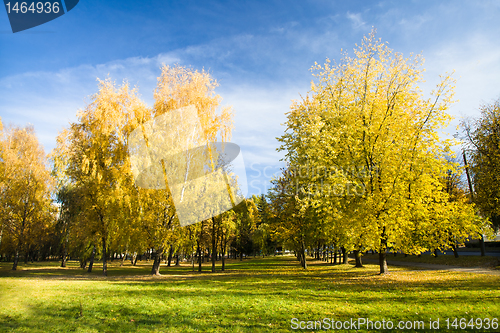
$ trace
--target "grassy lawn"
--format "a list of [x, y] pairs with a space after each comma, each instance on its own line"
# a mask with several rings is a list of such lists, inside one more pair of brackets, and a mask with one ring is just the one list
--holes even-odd
[[[500, 264], [498, 257], [487, 256], [481, 257], [479, 252], [477, 256], [470, 256], [462, 255], [456, 258], [452, 255], [439, 255], [436, 257], [429, 254], [424, 254], [419, 257], [414, 255], [410, 255], [406, 258], [403, 253], [396, 256], [392, 254], [387, 254], [387, 261], [413, 262], [446, 265], [464, 267], [479, 267], [494, 268]], [[379, 260], [378, 254], [370, 254], [364, 254], [362, 258]]]
[[[100, 266], [96, 265], [94, 274], [85, 273], [72, 261], [67, 269], [58, 268], [58, 263], [21, 264], [18, 272], [12, 272], [8, 263], [0, 263], [0, 332], [268, 332], [291, 332], [291, 318], [304, 321], [328, 319], [345, 321], [362, 317], [375, 321], [392, 320], [396, 326], [399, 321], [424, 321], [425, 329], [416, 332], [428, 332], [429, 318], [440, 319], [440, 331], [457, 331], [446, 329], [446, 318], [500, 318], [500, 277], [491, 275], [438, 271], [412, 271], [407, 268], [391, 268], [391, 274], [379, 277], [377, 265], [368, 264], [359, 270], [351, 265], [331, 265], [320, 262], [311, 262], [308, 271], [303, 271], [293, 257], [271, 257], [263, 259], [247, 259], [242, 262], [230, 260], [227, 272], [211, 274], [207, 265], [203, 273], [191, 272], [191, 266], [161, 268], [162, 277], [147, 276], [151, 264], [144, 262], [133, 268], [128, 261], [122, 268], [114, 261], [109, 270], [109, 278], [101, 277]], [[485, 332], [469, 328], [460, 332]], [[485, 330], [492, 333], [500, 329]], [[386, 332], [401, 331], [394, 329]], [[380, 332], [385, 330], [369, 330]]]

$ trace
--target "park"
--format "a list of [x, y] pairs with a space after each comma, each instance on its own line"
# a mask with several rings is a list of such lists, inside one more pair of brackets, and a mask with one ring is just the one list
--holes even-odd
[[[6, 332], [195, 332], [254, 332], [304, 330], [385, 330], [496, 331], [500, 306], [498, 242], [494, 241], [498, 220], [494, 178], [498, 175], [498, 151], [490, 128], [500, 120], [499, 103], [483, 106], [483, 119], [463, 125], [469, 143], [463, 151], [464, 165], [454, 155], [449, 142], [434, 133], [450, 119], [446, 111], [454, 81], [447, 75], [438, 86], [434, 103], [412, 90], [412, 83], [421, 80], [420, 59], [406, 60], [375, 38], [374, 30], [355, 51], [356, 59], [347, 58], [338, 67], [318, 66], [319, 83], [312, 85], [311, 97], [292, 105], [279, 150], [286, 150], [287, 167], [272, 182], [268, 194], [245, 196], [240, 178], [232, 172], [221, 146], [208, 143], [230, 139], [233, 109], [224, 108], [218, 113], [221, 98], [213, 93], [218, 84], [208, 73], [181, 66], [162, 66], [155, 95], [156, 104], [149, 109], [126, 83], [118, 87], [109, 79], [99, 82], [99, 91], [70, 127], [59, 133], [57, 147], [46, 157], [32, 128], [5, 127], [2, 145], [2, 226], [0, 274], [0, 325]], [[323, 91], [337, 91], [327, 98]]]
[[[425, 74], [423, 53], [405, 52], [383, 40], [376, 27], [367, 28], [361, 18], [365, 13], [346, 12], [356, 34], [356, 43], [350, 39], [348, 52], [334, 43], [337, 54], [318, 63], [308, 56], [279, 72], [285, 77], [298, 63], [306, 73], [258, 89], [266, 73], [251, 83], [240, 81], [254, 71], [239, 71], [229, 60], [221, 72], [205, 66], [207, 59], [235, 59], [225, 43], [166, 54], [111, 63], [112, 72], [102, 74], [100, 66], [81, 65], [78, 71], [91, 73], [93, 85], [61, 93], [61, 100], [45, 96], [36, 102], [65, 109], [66, 122], [56, 130], [39, 134], [39, 124], [12, 122], [11, 111], [0, 116], [0, 332], [317, 332], [500, 332], [500, 98], [493, 99], [497, 91], [488, 90], [488, 101], [475, 96], [472, 116], [457, 118], [458, 96], [471, 95], [471, 84], [464, 85], [458, 72], [435, 60], [440, 53], [430, 53], [432, 77]], [[315, 47], [309, 38], [292, 38], [313, 46], [314, 60], [338, 38], [330, 35]], [[59, 25], [91, 7], [73, 5], [71, 14], [57, 21]], [[55, 76], [66, 90], [72, 70]], [[255, 72], [271, 71], [267, 78], [280, 76], [267, 65], [255, 65]], [[288, 38], [284, 28], [271, 26], [269, 35]], [[255, 36], [238, 36], [238, 47], [245, 48]], [[6, 91], [25, 78], [3, 80]], [[287, 107], [275, 110], [272, 102], [286, 98]], [[136, 83], [134, 74], [146, 78], [146, 89]], [[62, 101], [68, 96], [79, 99], [79, 107]], [[320, 22], [327, 25], [342, 18], [333, 15]], [[261, 59], [245, 49], [248, 63]], [[32, 110], [33, 119], [50, 117]], [[25, 75], [35, 82], [44, 73]], [[202, 61], [189, 64], [188, 57], [202, 57]], [[259, 101], [265, 89], [267, 103]], [[264, 182], [264, 191], [253, 185]], [[272, 46], [271, 38], [262, 45]]]

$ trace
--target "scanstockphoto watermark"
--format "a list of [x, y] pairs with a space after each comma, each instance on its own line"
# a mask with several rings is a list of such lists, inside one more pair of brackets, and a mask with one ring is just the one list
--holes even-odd
[[436, 331], [441, 329], [468, 330], [472, 329], [497, 330], [499, 327], [498, 318], [431, 318], [427, 321], [419, 320], [388, 320], [384, 319], [378, 320], [372, 320], [368, 318], [351, 318], [348, 320], [338, 320], [331, 318], [324, 318], [321, 320], [300, 320], [297, 318], [291, 318], [291, 330], [382, 330], [413, 331], [417, 330], [428, 331]]
[[364, 165], [353, 165], [344, 167], [334, 166], [312, 166], [307, 163], [302, 166], [296, 166], [285, 168], [283, 166], [273, 165], [269, 165], [263, 166], [259, 163], [252, 163], [249, 168], [252, 172], [252, 178], [259, 178], [264, 177], [268, 179], [278, 177], [284, 173], [300, 179], [323, 178], [337, 178], [341, 177], [346, 178], [368, 179], [377, 176], [379, 173], [379, 167], [368, 167]]
[[311, 198], [329, 196], [346, 196], [350, 197], [357, 196], [363, 196], [366, 192], [366, 184], [359, 182], [345, 182], [327, 183], [321, 180], [317, 183], [302, 183], [298, 178], [292, 183], [288, 183], [279, 186], [280, 193], [288, 195], [295, 195], [299, 197], [306, 197]]
[[379, 174], [379, 168], [375, 166], [373, 167], [368, 167], [365, 165], [335, 166], [336, 165], [328, 166], [323, 165], [321, 166], [313, 166], [307, 163], [305, 165], [289, 167], [284, 171], [289, 175], [295, 178], [304, 179], [331, 179], [335, 178], [356, 179], [367, 179], [375, 177]]
[[412, 320], [402, 321], [404, 320], [396, 321], [381, 319], [383, 320], [371, 320], [367, 318], [352, 318], [349, 320], [337, 320], [330, 318], [324, 318], [321, 320], [300, 320], [297, 318], [293, 318], [290, 322], [290, 328], [293, 330], [367, 330], [390, 330], [394, 329], [399, 330], [414, 330], [435, 329], [439, 329], [439, 320], [437, 324], [431, 321], [427, 327], [425, 322], [420, 320], [410, 321]]
[[366, 185], [371, 179], [375, 179], [379, 173], [378, 167], [370, 168], [363, 166], [358, 166], [354, 165], [346, 167], [328, 166], [312, 166], [308, 164], [298, 167], [291, 167], [285, 168], [277, 166], [262, 166], [257, 163], [253, 163], [249, 168], [249, 187], [253, 192], [266, 193], [270, 186], [269, 179], [288, 178], [285, 182], [276, 181], [273, 186], [275, 190], [283, 194], [290, 195], [296, 195], [301, 197], [334, 196], [363, 196], [366, 191]]
[[187, 226], [218, 215], [235, 207], [245, 198], [248, 192], [245, 165], [239, 146], [229, 142], [209, 142], [206, 137], [195, 106], [189, 105], [166, 113], [146, 122], [132, 132], [128, 138], [128, 148], [134, 181], [137, 186], [145, 189], [154, 190], [169, 189], [175, 206], [176, 214], [182, 227]]
[[[422, 330], [426, 329], [425, 321], [396, 321], [383, 319], [381, 320], [371, 320], [368, 318], [352, 318], [349, 320], [336, 320], [332, 318], [324, 318], [321, 320], [300, 320], [297, 318], [291, 318], [291, 330], [365, 330], [363, 329], [371, 330], [390, 330], [394, 329], [399, 330]], [[432, 325], [437, 326], [431, 321], [427, 327], [433, 330]], [[439, 329], [439, 321], [437, 325]]]
[[78, 4], [79, 0], [69, 0], [19, 1], [4, 0], [4, 4], [13, 33], [23, 31], [35, 27], [53, 20], [69, 12]]

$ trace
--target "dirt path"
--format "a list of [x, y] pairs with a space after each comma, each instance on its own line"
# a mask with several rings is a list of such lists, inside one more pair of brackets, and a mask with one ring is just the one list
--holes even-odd
[[[488, 274], [500, 276], [500, 270], [489, 269], [482, 267], [462, 267], [446, 265], [432, 264], [425, 263], [407, 262], [395, 261], [391, 260], [387, 260], [388, 266], [405, 266], [419, 268], [419, 270], [444, 270], [462, 272], [481, 274]], [[378, 260], [372, 259], [364, 259], [363, 257], [363, 261], [369, 263], [378, 263]]]

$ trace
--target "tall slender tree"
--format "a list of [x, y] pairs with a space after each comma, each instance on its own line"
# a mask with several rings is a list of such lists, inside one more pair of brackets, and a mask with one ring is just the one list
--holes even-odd
[[119, 88], [109, 79], [105, 81], [99, 81], [99, 92], [91, 97], [91, 101], [86, 107], [78, 113], [78, 121], [71, 124], [69, 130], [65, 130], [59, 135], [57, 147], [54, 152], [54, 157], [56, 173], [65, 177], [79, 188], [81, 203], [85, 210], [86, 218], [80, 220], [87, 224], [87, 229], [92, 231], [100, 240], [102, 252], [103, 274], [107, 276], [107, 262], [109, 242], [117, 226], [125, 222], [121, 202], [130, 200], [130, 190], [133, 181], [128, 160], [127, 143], [128, 133], [147, 118], [147, 109], [137, 96], [136, 90], [131, 90], [126, 83]]
[[37, 140], [33, 127], [11, 127], [6, 130], [1, 141], [0, 208], [0, 219], [2, 226], [2, 231], [9, 235], [14, 247], [14, 261], [12, 271], [17, 269], [20, 254], [24, 253], [26, 262], [29, 250], [47, 234], [48, 227], [54, 224], [56, 211], [51, 199], [54, 189], [54, 182], [46, 163], [46, 157], [42, 147]]

